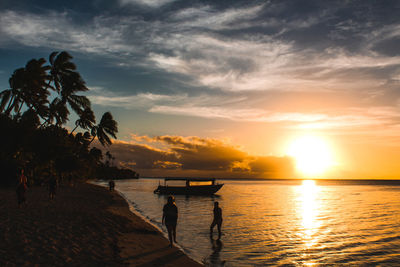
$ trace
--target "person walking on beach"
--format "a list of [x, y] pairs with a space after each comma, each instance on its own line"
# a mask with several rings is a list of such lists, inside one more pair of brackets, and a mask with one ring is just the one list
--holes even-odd
[[22, 168], [21, 173], [16, 190], [17, 198], [18, 202], [18, 206], [19, 208], [22, 204], [26, 203], [26, 199], [27, 183], [27, 178], [24, 174], [24, 170]]
[[24, 169], [22, 169], [21, 172], [19, 179], [19, 183], [21, 183], [27, 185], [27, 178], [24, 174]]
[[213, 216], [214, 214], [213, 220], [210, 226], [210, 236], [212, 236], [215, 225], [217, 225], [218, 231], [218, 241], [221, 237], [221, 233], [222, 221], [223, 221], [222, 216], [222, 210], [219, 206], [219, 202], [215, 201], [217, 202], [214, 202]]
[[176, 238], [176, 230], [178, 215], [178, 209], [175, 203], [175, 200], [173, 196], [169, 196], [167, 202], [164, 206], [163, 209], [162, 224], [166, 223], [165, 224], [168, 231], [168, 235], [171, 247], [173, 246], [173, 242], [177, 243]]
[[109, 183], [109, 189], [111, 192], [114, 191], [115, 186], [115, 182], [112, 180], [110, 180]]
[[54, 199], [56, 192], [57, 185], [57, 181], [55, 177], [53, 176], [52, 176], [49, 181], [48, 187], [49, 191], [49, 199], [52, 200]]

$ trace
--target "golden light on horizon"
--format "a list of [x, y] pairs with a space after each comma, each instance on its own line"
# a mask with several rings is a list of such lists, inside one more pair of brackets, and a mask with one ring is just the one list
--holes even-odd
[[306, 135], [294, 139], [289, 145], [287, 150], [287, 154], [295, 159], [296, 163], [296, 167], [299, 172], [305, 177], [315, 178], [316, 176], [321, 175], [326, 171], [333, 165], [333, 161], [332, 150], [328, 144], [326, 140], [321, 137], [312, 135]]

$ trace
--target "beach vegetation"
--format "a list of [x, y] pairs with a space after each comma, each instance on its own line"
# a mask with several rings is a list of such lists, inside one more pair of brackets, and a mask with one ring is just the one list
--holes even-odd
[[[14, 71], [9, 80], [9, 87], [0, 92], [0, 140], [2, 149], [0, 151], [0, 169], [2, 173], [0, 180], [0, 185], [16, 185], [18, 172], [23, 168], [31, 184], [42, 184], [55, 175], [60, 182], [72, 183], [89, 179], [132, 178], [137, 178], [137, 173], [132, 170], [110, 165], [110, 159], [116, 159], [109, 153], [104, 158], [102, 148], [112, 145], [112, 138], [117, 139], [118, 125], [110, 112], [104, 112], [98, 125], [88, 97], [81, 94], [89, 90], [72, 60], [73, 58], [69, 52], [52, 52], [49, 57], [49, 65], [44, 58], [29, 60], [25, 66]], [[71, 112], [75, 113], [78, 117], [72, 130], [68, 129], [66, 125], [70, 118]]]

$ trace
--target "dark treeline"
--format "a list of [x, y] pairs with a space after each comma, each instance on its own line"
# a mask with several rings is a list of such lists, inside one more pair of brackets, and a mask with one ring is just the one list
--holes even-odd
[[[103, 156], [102, 149], [90, 146], [96, 137], [101, 145], [106, 147], [112, 144], [111, 137], [115, 138], [118, 131], [117, 123], [110, 112], [103, 113], [98, 125], [88, 97], [79, 94], [88, 90], [81, 76], [76, 70], [75, 64], [71, 62], [72, 56], [66, 52], [53, 52], [49, 58], [49, 65], [44, 58], [29, 60], [25, 66], [14, 71], [9, 80], [10, 88], [0, 92], [0, 140], [1, 144], [0, 157], [0, 185], [15, 185], [18, 173], [24, 169], [30, 183], [40, 184], [55, 176], [62, 182], [91, 179], [130, 178], [137, 178], [138, 174], [131, 170], [111, 166], [110, 161], [114, 157], [108, 152]], [[79, 117], [75, 123], [75, 128], [70, 132], [64, 127], [72, 111]]]

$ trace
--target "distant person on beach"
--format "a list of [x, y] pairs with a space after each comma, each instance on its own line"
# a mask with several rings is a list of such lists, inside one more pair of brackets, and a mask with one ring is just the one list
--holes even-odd
[[49, 190], [49, 198], [50, 200], [54, 199], [56, 193], [57, 185], [57, 181], [55, 177], [53, 175], [49, 180], [48, 188]]
[[213, 220], [210, 227], [210, 236], [212, 236], [215, 225], [217, 225], [218, 231], [218, 239], [222, 238], [221, 237], [221, 228], [223, 219], [222, 218], [222, 210], [219, 206], [219, 202], [215, 201], [217, 202], [214, 202], [213, 216], [214, 214]]
[[109, 183], [109, 189], [110, 191], [114, 191], [115, 186], [115, 182], [112, 180], [110, 180]]
[[22, 169], [21, 172], [19, 179], [19, 183], [21, 183], [27, 185], [27, 178], [24, 174], [24, 169]]
[[168, 231], [168, 235], [171, 247], [173, 246], [173, 242], [177, 243], [176, 238], [176, 230], [178, 215], [178, 209], [175, 203], [175, 200], [173, 196], [169, 196], [167, 202], [168, 203], [164, 205], [163, 209], [162, 224], [166, 223], [165, 224]]
[[21, 205], [26, 203], [26, 199], [27, 183], [27, 179], [25, 175], [24, 176], [24, 171], [22, 168], [21, 173], [21, 175], [20, 175], [18, 184], [16, 190], [18, 203], [18, 207], [22, 206]]

